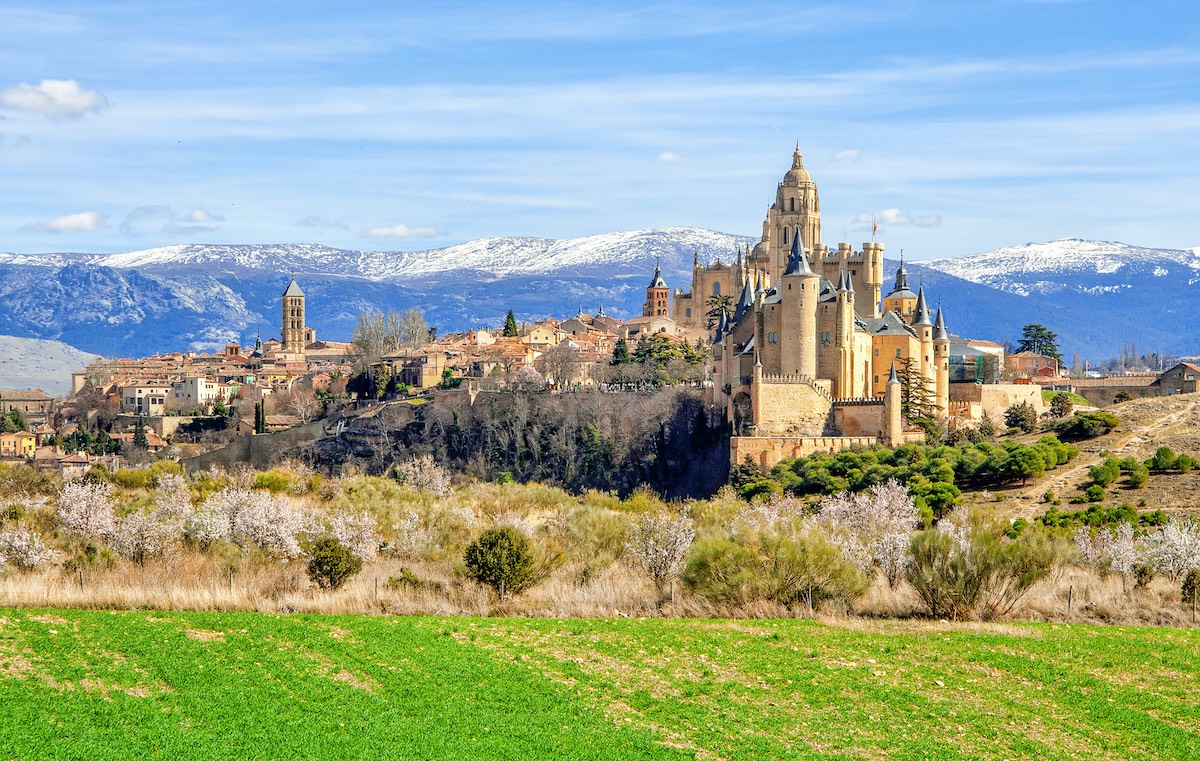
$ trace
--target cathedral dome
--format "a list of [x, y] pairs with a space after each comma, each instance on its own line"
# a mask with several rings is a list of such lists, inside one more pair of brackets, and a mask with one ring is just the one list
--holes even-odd
[[793, 155], [793, 164], [791, 168], [784, 176], [783, 185], [796, 186], [812, 182], [811, 177], [807, 171], [803, 166], [802, 160], [802, 156], [798, 144]]

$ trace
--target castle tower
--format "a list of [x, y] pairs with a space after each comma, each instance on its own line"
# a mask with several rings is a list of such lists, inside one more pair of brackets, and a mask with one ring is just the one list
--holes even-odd
[[934, 329], [933, 320], [925, 296], [923, 286], [920, 286], [918, 293], [917, 302], [913, 317], [912, 325], [921, 341], [921, 353], [919, 367], [915, 368], [923, 374], [927, 382], [927, 387], [933, 390], [936, 386], [936, 377], [934, 357], [933, 334]]
[[[864, 316], [877, 317], [881, 316], [880, 306], [883, 282], [884, 248], [882, 243], [872, 241], [863, 244], [862, 257], [863, 276], [859, 281], [860, 285], [857, 289], [859, 298], [859, 304]], [[870, 307], [866, 309], [868, 302]]]
[[854, 357], [855, 293], [851, 275], [847, 272], [840, 278], [836, 296], [836, 326], [835, 345], [838, 351], [838, 377], [833, 380], [838, 398], [847, 398], [852, 396], [854, 370], [853, 365]]
[[786, 375], [817, 376], [817, 313], [820, 296], [820, 277], [812, 271], [805, 253], [802, 236], [798, 234], [792, 238], [792, 248], [787, 267], [780, 279], [779, 289], [781, 298], [782, 318], [779, 339], [779, 352], [781, 359], [781, 372]]
[[281, 335], [282, 349], [283, 353], [302, 354], [305, 348], [305, 295], [293, 277], [282, 296], [282, 318]]
[[662, 277], [660, 266], [656, 263], [654, 276], [646, 291], [646, 301], [643, 308], [643, 316], [667, 316], [669, 312], [669, 290]]
[[913, 320], [912, 316], [915, 311], [917, 302], [917, 295], [910, 290], [907, 272], [904, 263], [902, 256], [897, 272], [893, 289], [884, 299], [883, 312], [895, 312], [898, 316], [907, 321]]
[[948, 416], [949, 402], [949, 362], [950, 340], [943, 318], [942, 310], [939, 304], [932, 336], [933, 343], [936, 379], [936, 399], [937, 409], [936, 414], [939, 418]]
[[894, 362], [891, 367], [889, 378], [885, 386], [884, 403], [884, 418], [881, 432], [884, 446], [895, 447], [903, 443], [902, 439], [903, 429], [902, 406], [902, 389], [896, 371]]

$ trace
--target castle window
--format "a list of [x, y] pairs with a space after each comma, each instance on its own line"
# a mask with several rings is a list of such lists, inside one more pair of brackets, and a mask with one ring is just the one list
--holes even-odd
[[794, 212], [795, 210], [795, 199], [793, 198], [791, 199], [790, 200], [790, 210]]
[[788, 230], [785, 226], [785, 228], [783, 228], [783, 243], [786, 244], [788, 243]]
[[896, 355], [897, 359], [902, 357], [901, 350], [902, 349], [898, 348], [896, 350]]
[[768, 343], [773, 344], [777, 343], [778, 337], [776, 332], [768, 332]]
[[692, 317], [692, 312], [691, 308], [687, 308], [685, 311], [685, 315], [688, 319]]
[[822, 331], [822, 343], [828, 344], [830, 341], [830, 331]]
[[718, 281], [713, 283], [712, 295], [716, 296], [720, 296], [720, 282]]

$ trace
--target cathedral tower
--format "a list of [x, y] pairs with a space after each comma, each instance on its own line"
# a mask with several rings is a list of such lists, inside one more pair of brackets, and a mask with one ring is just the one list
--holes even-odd
[[646, 291], [646, 301], [643, 308], [643, 316], [669, 316], [669, 290], [661, 274], [660, 266], [656, 264], [654, 276]]

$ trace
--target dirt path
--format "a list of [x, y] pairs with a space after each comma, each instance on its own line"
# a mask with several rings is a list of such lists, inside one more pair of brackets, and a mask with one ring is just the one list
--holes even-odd
[[1137, 453], [1138, 449], [1148, 441], [1161, 440], [1174, 428], [1184, 423], [1200, 406], [1200, 400], [1195, 400], [1180, 409], [1136, 426], [1114, 439], [1085, 442], [1079, 457], [1065, 469], [1057, 469], [1036, 483], [1013, 494], [1013, 497], [1023, 502], [1019, 511], [1014, 517], [1022, 517], [1030, 520], [1042, 511], [1039, 499], [1049, 489], [1060, 496], [1070, 489], [1070, 485], [1083, 479], [1090, 467], [1101, 464], [1105, 458], [1100, 456], [1100, 451], [1106, 451], [1111, 455], [1122, 459]]

